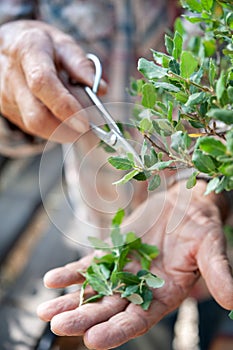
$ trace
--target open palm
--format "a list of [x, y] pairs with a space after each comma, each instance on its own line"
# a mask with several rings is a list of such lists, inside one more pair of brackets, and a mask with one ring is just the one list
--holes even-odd
[[[151, 197], [134, 212], [128, 220], [128, 227], [137, 232], [143, 232], [143, 241], [157, 246], [160, 250], [159, 257], [154, 260], [151, 267], [152, 272], [165, 280], [165, 285], [161, 288], [153, 291], [154, 298], [149, 309], [145, 311], [139, 306], [128, 302], [117, 295], [105, 297], [94, 304], [85, 304], [79, 307], [79, 292], [71, 293], [41, 304], [38, 309], [38, 314], [44, 321], [51, 321], [52, 331], [58, 335], [77, 336], [83, 335], [86, 346], [91, 349], [108, 349], [113, 348], [145, 333], [164, 316], [178, 307], [191, 291], [201, 274], [204, 279], [211, 294], [221, 306], [227, 309], [233, 309], [233, 281], [231, 269], [226, 256], [221, 217], [219, 208], [223, 204], [220, 197], [214, 196], [203, 196], [205, 184], [200, 180], [194, 191], [187, 192], [183, 183], [178, 184], [169, 189], [164, 198], [164, 193], [158, 193]], [[72, 284], [82, 282], [83, 278], [77, 271], [88, 266], [92, 258], [91, 254], [78, 261], [50, 271], [45, 276], [44, 280], [47, 287], [54, 288], [66, 287]], [[127, 266], [129, 270], [135, 273], [139, 268], [136, 261]], [[143, 212], [143, 217], [139, 215]]]

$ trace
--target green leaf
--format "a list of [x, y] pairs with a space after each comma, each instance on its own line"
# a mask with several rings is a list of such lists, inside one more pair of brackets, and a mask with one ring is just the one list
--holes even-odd
[[209, 137], [203, 137], [199, 139], [198, 143], [198, 147], [204, 152], [214, 157], [215, 158], [222, 155], [225, 155], [226, 151], [226, 147], [221, 141], [216, 139], [213, 137], [207, 136]]
[[143, 303], [143, 299], [140, 295], [136, 293], [133, 293], [127, 297], [128, 300], [134, 304], [139, 305]]
[[177, 60], [179, 59], [182, 51], [183, 39], [180, 33], [176, 31], [174, 36], [173, 43], [174, 44], [172, 53], [173, 57]]
[[125, 175], [125, 176], [117, 181], [113, 182], [114, 185], [120, 184], [124, 184], [131, 180], [133, 178], [138, 174], [139, 174], [140, 171], [135, 169], [136, 170], [133, 170]]
[[163, 136], [169, 136], [171, 135], [173, 131], [173, 127], [171, 123], [166, 119], [154, 119], [152, 122], [153, 126], [157, 133]]
[[153, 176], [152, 179], [150, 179], [148, 186], [148, 191], [153, 191], [160, 186], [161, 182], [161, 179], [159, 175], [157, 174]]
[[233, 86], [229, 86], [227, 90], [227, 94], [229, 99], [232, 104], [233, 102]]
[[142, 98], [141, 102], [144, 107], [149, 108], [153, 108], [155, 104], [156, 100], [156, 95], [154, 86], [151, 84], [147, 83], [143, 85], [142, 92]]
[[223, 164], [219, 167], [219, 171], [224, 175], [229, 177], [233, 176], [233, 164], [223, 163], [225, 164]]
[[213, 5], [213, 0], [201, 0], [201, 4], [203, 9], [207, 11], [210, 11], [212, 9]]
[[146, 60], [147, 59], [141, 58], [140, 58], [138, 62], [138, 70], [148, 79], [159, 79], [165, 77], [167, 74], [167, 69], [166, 69], [155, 64], [154, 62]]
[[216, 65], [216, 61], [215, 63], [212, 58], [211, 58], [209, 62], [209, 70], [208, 74], [210, 86], [213, 86], [214, 85], [214, 81], [216, 74], [217, 69]]
[[231, 154], [233, 155], [233, 130], [229, 130], [231, 131], [227, 132], [226, 137], [226, 143], [227, 151]]
[[198, 174], [198, 172], [193, 172], [188, 179], [186, 183], [186, 188], [189, 189], [193, 188], [196, 184], [196, 178]]
[[206, 100], [207, 96], [205, 92], [197, 92], [199, 93], [195, 93], [189, 96], [188, 100], [185, 104], [185, 106], [189, 107], [190, 106], [194, 106], [204, 102]]
[[231, 312], [229, 314], [230, 319], [233, 320], [233, 310], [231, 310]]
[[194, 72], [198, 66], [198, 62], [196, 58], [193, 56], [191, 52], [187, 51], [183, 51], [181, 55], [181, 62], [180, 64], [181, 76], [185, 78], [190, 78], [190, 77]]
[[233, 110], [219, 109], [211, 109], [208, 113], [207, 115], [210, 117], [215, 118], [213, 119], [219, 120], [223, 122], [228, 125], [232, 125], [233, 123]]
[[[178, 92], [181, 90], [178, 87], [172, 84], [164, 82], [153, 82], [154, 87], [157, 88], [161, 88], [167, 91], [172, 92]], [[155, 99], [156, 101], [156, 98]]]
[[120, 232], [120, 231], [119, 227], [116, 227], [111, 230], [111, 238], [113, 246], [114, 247], [118, 247], [123, 245], [124, 243], [124, 237]]
[[163, 170], [168, 167], [173, 163], [173, 160], [168, 160], [170, 161], [162, 161], [155, 164], [151, 167], [149, 169], [150, 171], [155, 170], [156, 170], [158, 171]]
[[148, 309], [150, 305], [153, 300], [153, 295], [152, 291], [148, 288], [144, 287], [142, 291], [141, 295], [143, 299], [143, 304], [142, 302], [141, 306], [144, 310], [148, 310]]
[[193, 163], [197, 169], [201, 172], [211, 174], [214, 172], [215, 172], [216, 168], [215, 164], [210, 156], [208, 156], [205, 154], [200, 150], [196, 149], [193, 154], [192, 159]]
[[182, 103], [183, 104], [185, 104], [187, 101], [189, 97], [187, 94], [181, 91], [175, 94], [174, 95], [176, 100]]
[[224, 93], [226, 88], [225, 83], [225, 73], [226, 72], [222, 71], [220, 76], [218, 80], [217, 79], [216, 88], [216, 94], [219, 102], [222, 97]]
[[185, 150], [189, 148], [191, 143], [191, 139], [187, 133], [188, 132], [178, 131], [177, 132], [171, 135], [171, 148], [173, 149], [178, 153], [180, 153], [181, 150]]
[[126, 158], [122, 157], [115, 156], [117, 157], [109, 157], [108, 160], [111, 165], [117, 169], [124, 170], [128, 170], [132, 169], [132, 164], [130, 160]]
[[122, 222], [125, 215], [124, 209], [121, 208], [119, 209], [118, 210], [114, 216], [112, 220], [112, 226], [116, 226], [117, 224], [117, 226], [121, 225]]
[[126, 284], [130, 285], [135, 284], [139, 284], [140, 282], [140, 281], [139, 277], [135, 275], [132, 273], [125, 271], [119, 271], [121, 272], [116, 272], [116, 276], [118, 279], [120, 281]]
[[173, 40], [169, 35], [165, 34], [165, 46], [168, 53], [168, 54], [172, 56], [174, 46], [173, 41]]
[[178, 75], [180, 75], [180, 64], [175, 60], [171, 60], [169, 63], [169, 67], [171, 71], [172, 72]]
[[136, 293], [138, 290], [138, 285], [129, 285], [131, 286], [127, 286], [124, 291], [121, 295], [121, 297], [127, 297], [131, 295], [132, 294]]
[[139, 126], [139, 127], [141, 131], [141, 132], [145, 133], [143, 132], [150, 132], [152, 128], [152, 122], [151, 120], [147, 118], [144, 118], [140, 121]]
[[95, 249], [107, 250], [111, 249], [110, 248], [109, 244], [96, 237], [88, 237], [89, 242], [90, 242]]
[[208, 183], [206, 189], [206, 190], [204, 194], [207, 195], [212, 192], [216, 190], [220, 182], [220, 179], [216, 177], [216, 178], [211, 179]]
[[182, 22], [181, 17], [178, 17], [175, 19], [174, 26], [175, 29], [183, 38], [184, 34], [186, 34], [186, 31]]
[[202, 11], [202, 5], [196, 0], [181, 0], [181, 3], [183, 7], [188, 9], [192, 12], [196, 12], [201, 13]]
[[159, 254], [159, 248], [158, 250], [157, 246], [151, 245], [144, 243], [142, 243], [140, 248], [139, 249], [140, 254], [142, 254], [148, 258], [150, 260], [155, 259]]
[[85, 275], [86, 279], [93, 289], [97, 292], [102, 295], [112, 295], [112, 291], [106, 279], [101, 270], [100, 266], [93, 262], [89, 267], [86, 272]]
[[150, 273], [148, 275], [144, 276], [144, 278], [148, 286], [152, 288], [160, 288], [164, 286], [165, 281], [162, 279]]

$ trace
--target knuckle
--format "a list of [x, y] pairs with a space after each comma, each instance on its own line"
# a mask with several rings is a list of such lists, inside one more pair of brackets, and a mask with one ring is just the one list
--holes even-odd
[[27, 75], [27, 81], [29, 89], [36, 95], [46, 86], [48, 86], [49, 82], [49, 72], [47, 72], [47, 70], [37, 66], [38, 67], [34, 67]]
[[43, 129], [44, 123], [43, 117], [41, 117], [39, 113], [32, 111], [31, 112], [24, 116], [23, 117], [25, 127], [27, 130], [28, 131], [36, 135], [40, 134], [41, 130]]

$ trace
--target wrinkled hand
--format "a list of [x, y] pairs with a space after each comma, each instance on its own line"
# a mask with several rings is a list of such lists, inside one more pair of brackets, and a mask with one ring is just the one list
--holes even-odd
[[[22, 20], [13, 22], [3, 25], [0, 29], [0, 103], [1, 113], [12, 122], [28, 133], [48, 139], [61, 123], [69, 117], [80, 111], [83, 107], [80, 102], [72, 95], [59, 78], [59, 74], [62, 70], [66, 72], [68, 76], [80, 83], [92, 86], [94, 77], [94, 71], [91, 63], [86, 57], [83, 51], [71, 37], [63, 33], [54, 27], [39, 21]], [[56, 133], [54, 141], [67, 142], [77, 138], [77, 134], [88, 130], [88, 122], [81, 114], [76, 117], [75, 123], [71, 127], [67, 125], [62, 126]], [[106, 89], [106, 84], [102, 81], [100, 85], [100, 93], [104, 93]], [[75, 131], [72, 129], [75, 125]]]
[[[107, 349], [116, 347], [125, 342], [146, 332], [164, 316], [178, 307], [183, 300], [188, 296], [197, 280], [202, 275], [212, 295], [220, 305], [227, 309], [233, 309], [233, 281], [231, 269], [225, 253], [225, 245], [220, 214], [218, 207], [223, 205], [218, 196], [202, 196], [206, 185], [203, 181], [199, 181], [194, 190], [186, 190], [184, 183], [177, 184], [170, 189], [164, 198], [164, 193], [159, 193], [149, 198], [148, 210], [144, 210], [143, 205], [135, 211], [129, 219], [129, 227], [138, 233], [142, 233], [149, 221], [151, 226], [143, 236], [143, 241], [159, 246], [160, 254], [158, 258], [154, 260], [151, 271], [165, 280], [165, 284], [162, 288], [154, 290], [154, 299], [148, 311], [144, 311], [140, 306], [131, 304], [117, 296], [104, 297], [100, 302], [79, 306], [79, 292], [71, 293], [41, 304], [38, 309], [38, 314], [44, 321], [51, 321], [51, 330], [58, 335], [76, 336], [83, 335], [86, 346], [91, 349]], [[50, 271], [46, 274], [44, 280], [45, 286], [52, 288], [65, 287], [75, 283], [79, 283], [83, 280], [76, 270], [88, 267], [91, 256], [86, 256], [81, 260]], [[133, 262], [129, 267], [134, 273], [137, 269], [137, 262]]]

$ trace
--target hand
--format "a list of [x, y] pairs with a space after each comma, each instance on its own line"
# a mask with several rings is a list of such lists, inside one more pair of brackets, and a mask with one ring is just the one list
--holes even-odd
[[[167, 314], [178, 307], [189, 294], [201, 274], [204, 279], [211, 294], [222, 307], [229, 309], [233, 309], [233, 281], [231, 269], [225, 253], [225, 244], [219, 207], [224, 207], [221, 197], [213, 195], [205, 196], [203, 194], [206, 184], [200, 180], [193, 191], [185, 189], [185, 183], [175, 184], [165, 195], [161, 192], [149, 198], [146, 211], [143, 204], [137, 209], [129, 219], [127, 230], [138, 228], [137, 233], [142, 233], [147, 223], [149, 227], [143, 237], [143, 241], [159, 246], [160, 254], [158, 258], [154, 260], [151, 271], [165, 280], [165, 284], [162, 288], [154, 290], [154, 299], [148, 311], [144, 311], [140, 306], [131, 304], [117, 296], [104, 297], [101, 301], [94, 304], [85, 304], [79, 307], [79, 292], [71, 293], [41, 304], [38, 309], [38, 314], [44, 321], [51, 321], [51, 328], [53, 332], [59, 335], [78, 336], [83, 335], [86, 346], [91, 349], [110, 349], [124, 343], [130, 339], [143, 334], [147, 331]], [[75, 283], [79, 283], [83, 280], [76, 270], [88, 267], [91, 256], [86, 256], [81, 260], [50, 271], [44, 277], [45, 286], [52, 288], [62, 288]], [[135, 273], [138, 268], [136, 260], [128, 267]]]
[[[55, 141], [66, 142], [76, 139], [78, 134], [88, 130], [88, 123], [84, 116], [78, 114], [71, 127], [67, 124], [62, 127], [57, 129], [62, 122], [84, 108], [79, 101], [75, 98], [65, 86], [59, 77], [61, 70], [65, 71], [68, 76], [76, 81], [87, 85], [92, 86], [94, 77], [92, 63], [86, 58], [85, 54], [73, 39], [52, 26], [38, 21], [23, 20], [13, 22], [3, 25], [0, 29], [0, 101], [1, 111], [3, 115], [23, 130], [31, 134], [45, 138], [49, 138], [56, 129], [58, 131], [54, 135]], [[102, 80], [99, 91], [101, 93], [106, 92], [106, 84]], [[75, 131], [71, 129], [75, 126]]]

